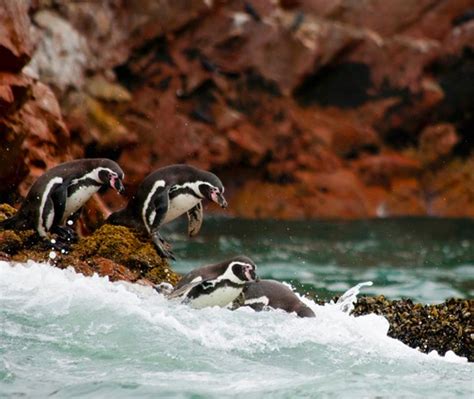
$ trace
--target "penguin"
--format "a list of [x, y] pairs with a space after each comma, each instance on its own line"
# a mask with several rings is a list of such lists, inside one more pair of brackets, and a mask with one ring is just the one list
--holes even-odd
[[19, 230], [34, 229], [41, 238], [49, 238], [50, 233], [57, 234], [60, 239], [71, 239], [73, 235], [71, 227], [64, 226], [68, 219], [78, 215], [81, 209], [91, 196], [100, 190], [105, 190], [110, 187], [123, 194], [124, 189], [123, 183], [124, 173], [118, 164], [109, 159], [99, 158], [97, 159], [80, 159], [60, 164], [48, 170], [34, 182], [16, 214], [10, 218], [0, 222], [0, 228]]
[[296, 296], [294, 292], [287, 286], [277, 281], [264, 279], [257, 282], [248, 282], [243, 289], [242, 296], [239, 300], [241, 306], [249, 306], [255, 310], [260, 311], [266, 308], [282, 309], [289, 313], [295, 312], [300, 317], [315, 317], [314, 312]]
[[197, 235], [201, 227], [203, 219], [203, 211], [202, 200], [207, 199], [216, 203], [223, 208], [227, 208], [227, 202], [223, 196], [224, 186], [217, 176], [209, 172], [184, 164], [178, 164], [161, 168], [148, 175], [139, 186], [137, 192], [130, 200], [125, 208], [111, 214], [106, 222], [111, 224], [120, 225], [133, 228], [146, 235], [150, 235], [161, 257], [175, 259], [170, 244], [163, 239], [159, 232], [159, 228], [163, 225], [186, 213], [188, 217], [188, 233], [191, 237]]
[[223, 262], [194, 269], [183, 277], [172, 291], [167, 293], [163, 291], [161, 285], [156, 286], [157, 291], [164, 294], [170, 299], [178, 299], [196, 309], [213, 306], [225, 307], [231, 304], [241, 293], [246, 283], [257, 280], [255, 263], [249, 258], [245, 256], [236, 256]]

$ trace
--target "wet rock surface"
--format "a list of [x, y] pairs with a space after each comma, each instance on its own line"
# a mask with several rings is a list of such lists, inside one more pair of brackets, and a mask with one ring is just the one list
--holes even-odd
[[[151, 241], [122, 226], [103, 225], [92, 234], [86, 237], [82, 237], [65, 252], [55, 249], [47, 242], [41, 239], [33, 230], [17, 231], [6, 230], [0, 232], [0, 259], [15, 262], [25, 262], [30, 259], [40, 262], [46, 262], [60, 268], [73, 267], [76, 271], [89, 276], [95, 273], [101, 276], [108, 276], [111, 281], [123, 280], [133, 282], [139, 281], [143, 284], [155, 284], [166, 282], [176, 284], [180, 277], [172, 269], [168, 262], [157, 254]], [[16, 211], [6, 204], [0, 206], [0, 222], [6, 216], [10, 216]]]
[[459, 356], [466, 357], [470, 362], [474, 362], [474, 299], [457, 299], [451, 298], [440, 304], [434, 305], [425, 305], [418, 303], [413, 303], [410, 299], [396, 300], [389, 300], [382, 296], [376, 297], [363, 297], [359, 298], [352, 313], [355, 316], [373, 313], [384, 316], [389, 322], [390, 326], [388, 335], [401, 341], [411, 347], [416, 348], [425, 353], [435, 350], [443, 356], [447, 351], [452, 351]]

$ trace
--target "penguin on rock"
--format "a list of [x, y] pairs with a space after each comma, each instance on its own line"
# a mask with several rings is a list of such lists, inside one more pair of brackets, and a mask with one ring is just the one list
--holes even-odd
[[19, 230], [34, 229], [42, 238], [49, 238], [50, 233], [57, 234], [61, 240], [71, 240], [74, 236], [74, 232], [70, 227], [65, 225], [69, 218], [74, 218], [91, 196], [100, 190], [105, 190], [110, 187], [121, 193], [125, 190], [123, 184], [124, 173], [117, 163], [109, 159], [98, 158], [96, 159], [80, 159], [60, 164], [48, 170], [34, 182], [16, 214], [0, 223], [0, 228], [11, 230]]
[[207, 199], [216, 203], [223, 208], [227, 208], [227, 202], [223, 196], [224, 186], [217, 176], [209, 172], [184, 164], [179, 164], [161, 168], [151, 173], [142, 181], [136, 193], [130, 200], [125, 208], [111, 214], [107, 220], [110, 224], [127, 226], [135, 229], [144, 234], [150, 234], [158, 252], [162, 257], [175, 259], [170, 246], [161, 236], [159, 232], [160, 227], [185, 213], [188, 217], [188, 236], [195, 236], [200, 230], [203, 219], [203, 211], [202, 200]]
[[178, 299], [196, 309], [214, 306], [224, 307], [231, 304], [241, 293], [246, 283], [258, 280], [256, 273], [256, 265], [251, 259], [245, 256], [237, 256], [223, 262], [198, 268], [191, 271], [182, 278], [174, 289], [169, 289], [168, 284], [164, 285], [161, 284], [155, 287], [157, 291], [164, 294], [169, 299]]

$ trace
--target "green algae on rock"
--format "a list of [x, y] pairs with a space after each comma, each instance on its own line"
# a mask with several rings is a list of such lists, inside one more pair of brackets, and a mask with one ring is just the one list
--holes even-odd
[[[95, 231], [92, 235], [80, 238], [78, 243], [72, 246], [68, 252], [53, 251], [52, 247], [32, 230], [18, 231], [8, 230], [0, 231], [0, 259], [21, 262], [25, 262], [29, 259], [40, 262], [48, 262], [54, 266], [61, 268], [72, 266], [76, 271], [89, 276], [97, 272], [100, 276], [108, 276], [111, 281], [124, 280], [133, 282], [138, 280], [154, 284], [165, 282], [175, 285], [180, 277], [170, 267], [167, 260], [161, 258], [157, 253], [152, 242], [147, 238], [139, 235], [125, 227], [105, 224]], [[3, 203], [0, 207], [0, 221], [15, 214], [16, 209]]]
[[8, 204], [0, 204], [0, 221], [2, 221], [12, 216], [16, 213], [16, 209]]
[[[0, 252], [3, 256], [2, 257], [8, 258], [13, 255], [17, 254], [26, 248], [32, 248], [41, 240], [36, 234], [34, 230], [24, 230], [18, 231], [8, 230], [0, 231]], [[7, 204], [0, 204], [0, 221], [2, 221], [13, 216], [17, 211], [15, 208]]]
[[167, 261], [158, 255], [151, 241], [137, 234], [132, 230], [123, 226], [117, 226], [106, 224], [98, 229], [91, 235], [80, 240], [78, 244], [74, 245], [71, 254], [78, 257], [83, 260], [98, 257], [109, 259], [130, 269], [139, 273], [140, 277], [145, 277], [155, 283], [165, 281], [175, 285], [180, 277], [172, 271]]
[[374, 297], [359, 297], [352, 314], [356, 316], [372, 313], [384, 316], [389, 322], [390, 326], [388, 335], [401, 341], [407, 345], [426, 353], [436, 350], [439, 354], [443, 355], [450, 350], [460, 356], [466, 357], [470, 362], [474, 362], [474, 299], [457, 299], [451, 298], [440, 304], [434, 305], [425, 305], [418, 303], [413, 303], [410, 299], [396, 300], [388, 300], [383, 295]]

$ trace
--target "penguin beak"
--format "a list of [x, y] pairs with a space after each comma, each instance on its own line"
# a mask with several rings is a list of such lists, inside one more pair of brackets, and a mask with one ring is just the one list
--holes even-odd
[[110, 186], [114, 189], [120, 194], [123, 194], [125, 190], [125, 189], [122, 182], [120, 178], [116, 177], [112, 177], [110, 181]]
[[211, 196], [212, 200], [212, 201], [216, 203], [223, 208], [227, 208], [228, 204], [226, 200], [222, 194], [217, 192], [212, 192]]
[[247, 279], [247, 281], [258, 281], [259, 279], [256, 275], [255, 270], [251, 269], [247, 269], [246, 271], [245, 269], [245, 275]]

